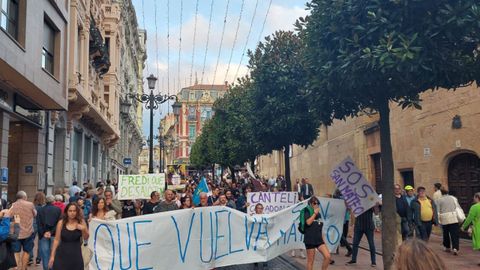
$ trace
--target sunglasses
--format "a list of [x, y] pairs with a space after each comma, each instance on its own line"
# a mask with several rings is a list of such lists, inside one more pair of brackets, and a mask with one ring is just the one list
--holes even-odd
[[320, 203], [316, 202], [313, 202], [310, 204], [314, 205], [318, 205]]

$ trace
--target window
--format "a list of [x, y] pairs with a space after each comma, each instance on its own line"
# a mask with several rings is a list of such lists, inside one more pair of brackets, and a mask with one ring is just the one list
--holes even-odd
[[53, 75], [54, 73], [54, 60], [55, 38], [55, 31], [51, 25], [47, 22], [45, 20], [44, 25], [44, 36], [43, 40], [42, 59], [42, 68], [49, 72], [49, 73]]
[[105, 46], [107, 50], [107, 53], [110, 54], [110, 37], [106, 37], [105, 40]]
[[77, 44], [75, 58], [76, 67], [76, 71], [80, 74], [81, 74], [81, 65], [80, 67], [82, 56], [82, 30], [79, 28], [77, 31]]
[[19, 8], [18, 0], [0, 0], [1, 5], [0, 22], [0, 27], [3, 29], [15, 39], [18, 39], [18, 6]]
[[203, 94], [203, 92], [201, 91], [196, 91], [195, 95], [195, 99], [198, 100], [200, 100], [202, 98]]
[[195, 106], [189, 106], [188, 115], [188, 120], [191, 121], [195, 121], [196, 119], [196, 110]]
[[381, 158], [381, 154], [379, 153], [377, 154], [375, 154], [371, 155], [371, 159], [373, 164], [373, 173], [374, 175], [376, 192], [379, 194], [383, 193], [382, 192], [382, 177]]
[[193, 142], [195, 140], [196, 134], [196, 126], [194, 125], [189, 125], [189, 140]]
[[187, 90], [183, 90], [182, 93], [182, 99], [187, 100], [188, 98], [189, 92]]
[[190, 98], [188, 98], [192, 101], [195, 100], [195, 91], [190, 91]]
[[211, 107], [203, 106], [202, 105], [201, 114], [201, 120], [204, 121], [210, 119], [212, 116], [212, 109]]

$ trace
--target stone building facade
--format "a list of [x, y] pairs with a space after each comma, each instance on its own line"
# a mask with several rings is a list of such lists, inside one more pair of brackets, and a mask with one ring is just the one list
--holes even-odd
[[68, 1], [31, 1], [21, 0], [1, 0], [0, 10], [0, 142], [1, 194], [3, 198], [11, 200], [18, 190], [24, 190], [32, 196], [38, 188], [43, 188], [53, 183], [53, 166], [55, 157], [52, 129], [58, 121], [59, 114], [54, 110], [66, 110], [68, 106], [67, 88], [68, 80], [68, 37], [69, 5]]
[[120, 22], [119, 26], [120, 36], [120, 48], [121, 62], [118, 58], [118, 68], [116, 72], [121, 83], [120, 88], [120, 140], [112, 150], [111, 161], [111, 178], [117, 179], [120, 174], [137, 174], [139, 169], [138, 162], [138, 157], [142, 148], [143, 141], [142, 124], [141, 118], [143, 109], [142, 104], [131, 100], [129, 94], [141, 94], [143, 91], [143, 83], [142, 76], [145, 65], [146, 55], [145, 47], [146, 37], [145, 31], [139, 31], [135, 11], [131, 1], [117, 1], [121, 3]]
[[[475, 192], [480, 191], [480, 142], [477, 138], [476, 132], [480, 124], [480, 93], [475, 85], [452, 91], [441, 90], [433, 92], [429, 91], [422, 94], [422, 110], [410, 109], [403, 110], [395, 104], [391, 104], [391, 134], [395, 172], [395, 182], [402, 185], [425, 186], [429, 194], [433, 194], [433, 184], [439, 182], [458, 198], [464, 210], [468, 210]], [[293, 180], [308, 177], [319, 195], [330, 194], [336, 189], [329, 176], [331, 168], [346, 157], [350, 155], [379, 193], [385, 192], [379, 187], [382, 179], [381, 169], [380, 140], [377, 114], [365, 115], [343, 121], [336, 121], [329, 128], [321, 127], [320, 136], [307, 150], [294, 145], [290, 160]], [[259, 174], [268, 177], [283, 173], [283, 153], [274, 152], [270, 155], [259, 157], [257, 164]]]
[[[21, 0], [1, 0], [0, 33], [0, 138], [0, 170], [2, 177], [0, 183], [3, 198], [13, 199], [17, 190], [24, 190], [31, 195], [40, 189], [52, 194], [55, 188], [69, 186], [73, 181], [94, 183], [98, 181], [116, 177], [119, 171], [114, 165], [127, 156], [137, 156], [141, 148], [142, 138], [137, 106], [133, 105], [122, 112], [121, 101], [125, 94], [140, 91], [142, 87], [142, 75], [145, 58], [145, 31], [139, 31], [131, 0], [111, 0], [31, 1]], [[114, 148], [122, 137], [130, 143], [122, 142], [121, 146]], [[132, 158], [133, 166], [137, 166], [137, 158]]]

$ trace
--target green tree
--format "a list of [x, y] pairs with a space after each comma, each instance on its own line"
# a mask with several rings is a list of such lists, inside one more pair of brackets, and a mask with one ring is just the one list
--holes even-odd
[[260, 42], [254, 52], [249, 51], [249, 64], [253, 85], [250, 95], [252, 96], [252, 107], [251, 114], [254, 125], [254, 137], [260, 142], [262, 153], [266, 153], [275, 150], [283, 150], [285, 158], [285, 176], [288, 190], [291, 190], [289, 155], [289, 147], [293, 144], [307, 147], [317, 138], [319, 124], [309, 108], [304, 93], [306, 81], [305, 71], [301, 61], [302, 40], [293, 32], [277, 31], [271, 36], [266, 37], [264, 42]]
[[197, 137], [195, 143], [192, 145], [190, 155], [190, 163], [199, 169], [203, 169], [213, 164], [212, 154], [208, 144], [207, 145], [208, 138], [206, 137], [210, 134], [208, 126], [203, 128], [203, 133]]
[[311, 13], [305, 20], [301, 19], [297, 25], [306, 44], [304, 58], [309, 80], [309, 90], [306, 95], [311, 102], [310, 108], [315, 111], [323, 123], [331, 124], [334, 119], [343, 119], [356, 116], [365, 109], [375, 109], [380, 115], [380, 127], [382, 166], [383, 214], [383, 236], [382, 240], [384, 269], [392, 269], [397, 232], [395, 199], [393, 195], [394, 181], [394, 170], [390, 135], [389, 106], [396, 103], [404, 108], [411, 106], [421, 110], [419, 94], [427, 90], [434, 90], [439, 88], [454, 89], [468, 85], [480, 78], [480, 62], [478, 57], [480, 40], [480, 10], [477, 0], [369, 0], [362, 1], [346, 0], [312, 0], [307, 6]]
[[258, 140], [254, 137], [254, 133], [255, 127], [251, 112], [252, 106], [252, 99], [251, 94], [252, 84], [251, 80], [248, 76], [240, 79], [237, 84], [232, 86], [226, 94], [220, 99], [218, 99], [214, 106], [215, 112], [215, 116], [221, 118], [222, 122], [222, 127], [226, 133], [224, 142], [228, 149], [228, 155], [227, 159], [231, 165], [241, 165], [248, 161], [253, 163], [257, 155], [261, 153], [262, 146]]

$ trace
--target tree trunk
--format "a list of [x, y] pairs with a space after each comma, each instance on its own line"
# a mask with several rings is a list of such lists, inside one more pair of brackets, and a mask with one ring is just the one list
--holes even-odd
[[220, 181], [222, 181], [224, 173], [224, 167], [221, 165], [220, 164], [221, 168], [221, 172]]
[[397, 245], [397, 232], [398, 230], [395, 198], [393, 193], [394, 187], [394, 170], [392, 149], [390, 133], [390, 125], [389, 118], [390, 112], [388, 99], [379, 104], [380, 122], [380, 136], [381, 150], [382, 200], [382, 245], [384, 269], [388, 270], [392, 269], [394, 256]]
[[285, 171], [285, 179], [287, 187], [287, 191], [291, 191], [291, 187], [290, 168], [290, 163], [289, 150], [290, 150], [289, 146], [285, 146], [284, 149], [284, 153]]
[[234, 167], [232, 166], [228, 166], [231, 172], [232, 183], [233, 182], [235, 181], [235, 176]]
[[215, 163], [213, 163], [212, 166], [212, 180], [215, 181]]

